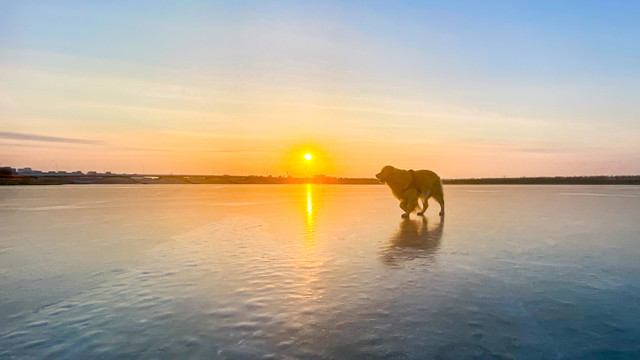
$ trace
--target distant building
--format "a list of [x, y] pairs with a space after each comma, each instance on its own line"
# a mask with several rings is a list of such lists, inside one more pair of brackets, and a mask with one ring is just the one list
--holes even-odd
[[19, 169], [17, 170], [17, 174], [20, 175], [25, 175], [32, 174], [33, 172], [32, 168], [28, 167], [24, 167], [26, 168]]
[[7, 167], [0, 167], [0, 176], [10, 176], [17, 175], [17, 172], [15, 168]]
[[95, 171], [89, 171], [88, 170], [87, 175], [97, 175], [97, 172]]

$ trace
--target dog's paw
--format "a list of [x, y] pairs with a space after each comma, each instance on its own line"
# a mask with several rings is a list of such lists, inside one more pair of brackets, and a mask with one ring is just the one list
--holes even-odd
[[419, 216], [423, 216], [424, 214], [424, 212], [423, 211], [415, 213]]
[[446, 214], [444, 212], [440, 212], [439, 214], [440, 216], [444, 216]]
[[403, 213], [401, 216], [401, 217], [406, 218], [407, 218], [411, 215], [407, 213]]

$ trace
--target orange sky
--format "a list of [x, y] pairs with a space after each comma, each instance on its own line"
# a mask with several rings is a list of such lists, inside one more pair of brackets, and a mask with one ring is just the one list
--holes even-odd
[[[583, 26], [545, 18], [545, 13], [507, 7], [501, 10], [456, 8], [446, 9], [433, 6], [360, 7], [355, 5], [289, 4], [217, 5], [195, 2], [190, 9], [177, 12], [162, 4], [151, 10], [131, 4], [87, 4], [81, 8], [63, 4], [3, 4], [0, 32], [0, 165], [48, 170], [90, 170], [135, 173], [242, 174], [303, 176], [307, 173], [370, 178], [387, 163], [401, 168], [432, 169], [446, 178], [561, 175], [640, 174], [640, 127], [637, 99], [640, 69], [637, 61], [626, 61], [640, 52], [630, 35], [637, 24], [626, 12], [571, 13], [589, 19], [597, 14], [600, 24], [574, 34], [572, 28]], [[529, 27], [519, 25], [518, 16], [529, 19]], [[303, 161], [305, 151], [315, 155], [311, 162]]]

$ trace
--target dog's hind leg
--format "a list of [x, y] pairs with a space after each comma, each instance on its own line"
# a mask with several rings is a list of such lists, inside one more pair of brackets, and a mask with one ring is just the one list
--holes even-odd
[[444, 215], [445, 211], [444, 197], [442, 193], [438, 194], [434, 194], [433, 197], [439, 204], [440, 206], [440, 211], [439, 215], [442, 216]]
[[422, 216], [426, 211], [429, 205], [428, 202], [429, 196], [430, 198], [431, 194], [430, 192], [426, 192], [422, 194], [422, 202], [423, 206], [421, 211], [417, 213], [417, 215]]

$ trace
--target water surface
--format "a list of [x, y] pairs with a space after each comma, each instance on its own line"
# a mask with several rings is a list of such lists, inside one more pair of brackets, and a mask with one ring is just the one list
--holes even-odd
[[640, 358], [640, 224], [640, 188], [632, 186], [446, 186], [447, 216], [441, 220], [435, 201], [424, 218], [401, 219], [398, 204], [385, 186], [315, 185], [82, 185], [70, 186], [0, 187], [0, 290], [0, 358], [38, 359], [137, 358], [141, 359], [202, 358], [350, 359], [493, 358], [541, 359]]

